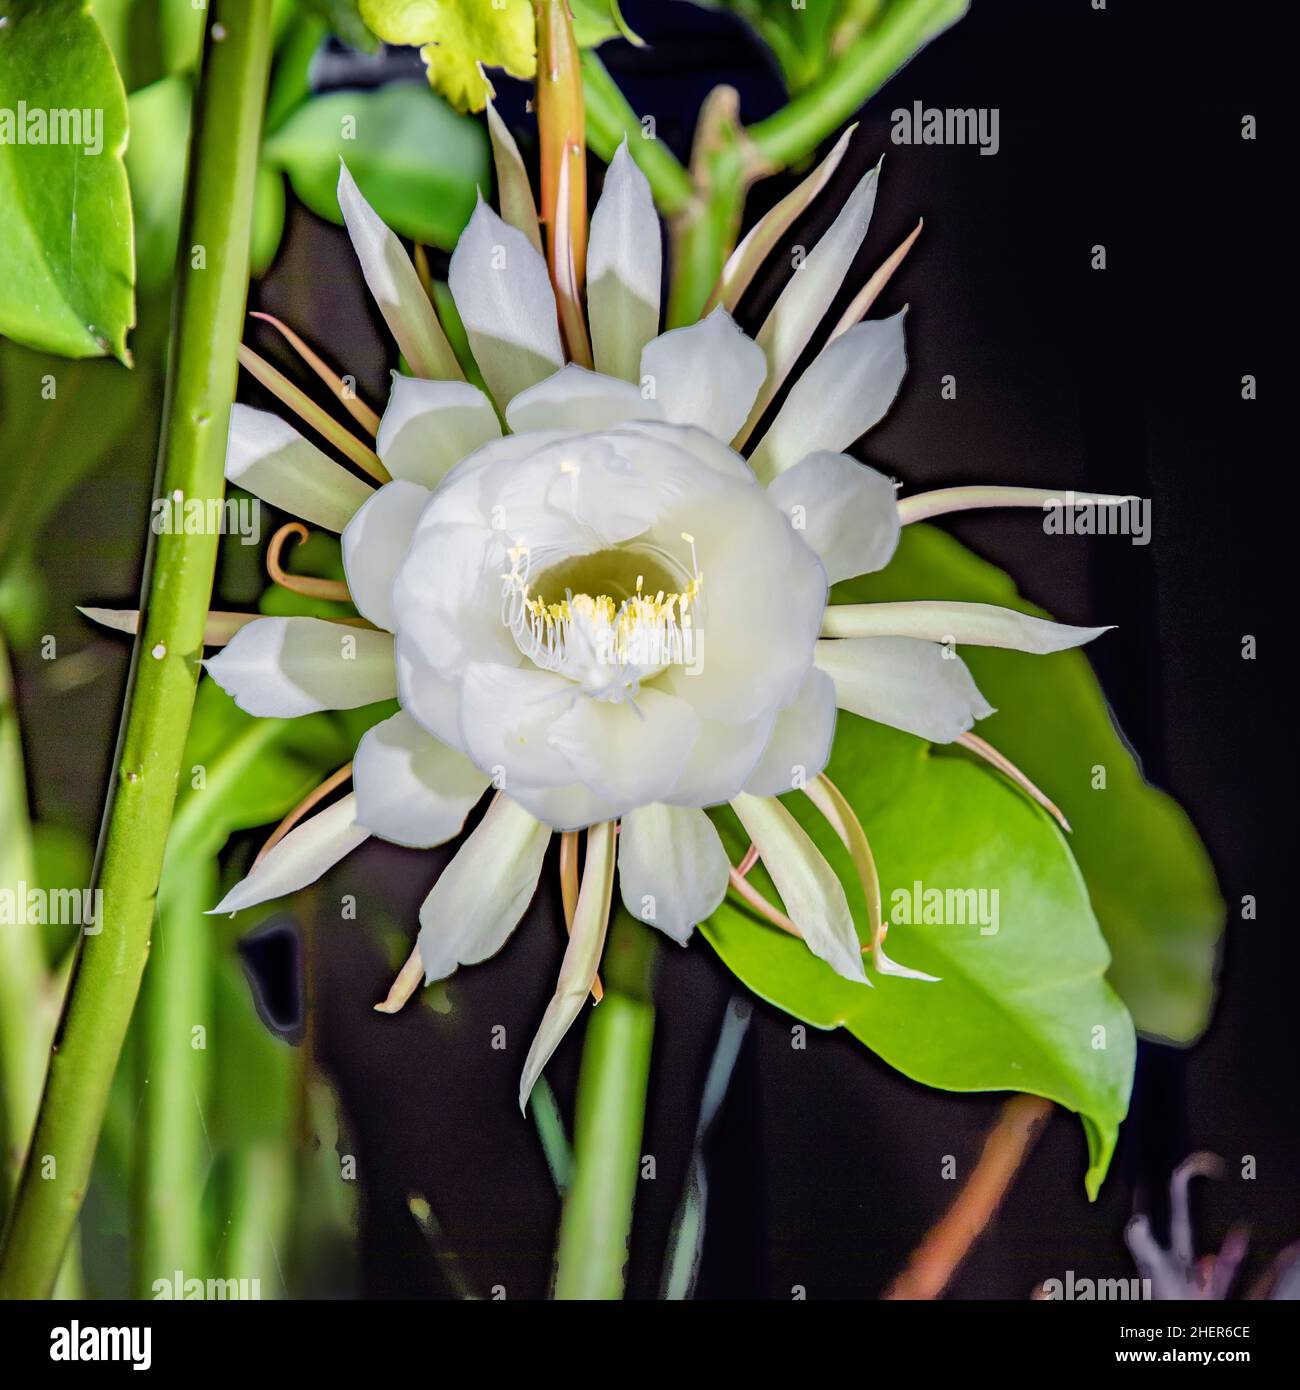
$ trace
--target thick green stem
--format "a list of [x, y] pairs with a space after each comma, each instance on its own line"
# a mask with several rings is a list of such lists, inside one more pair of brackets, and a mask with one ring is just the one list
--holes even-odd
[[695, 192], [690, 175], [666, 144], [650, 134], [594, 51], [584, 50], [580, 59], [586, 96], [587, 144], [604, 162], [609, 163], [623, 138], [627, 137], [629, 152], [650, 183], [656, 205], [663, 215], [671, 217], [684, 212], [694, 199]]
[[[164, 534], [152, 537], [142, 598], [143, 628], [137, 643], [93, 886], [102, 892], [98, 934], [84, 936], [51, 1061], [32, 1145], [23, 1171], [0, 1259], [0, 1297], [48, 1296], [85, 1192], [111, 1083], [148, 956], [154, 906], [194, 694], [219, 537], [215, 534]], [[269, 60], [271, 0], [211, 0], [194, 115], [155, 496], [180, 494], [203, 504], [224, 494], [223, 459], [246, 293], [253, 190]]]
[[154, 1281], [181, 1270], [188, 1276], [207, 1277], [210, 1273], [201, 1200], [211, 1158], [205, 1116], [208, 1087], [208, 1044], [212, 1021], [213, 930], [204, 913], [218, 897], [215, 864], [209, 859], [178, 868], [168, 867], [171, 892], [161, 893], [156, 932], [141, 998], [141, 1051], [146, 1072], [141, 1111], [135, 1186], [137, 1244], [134, 1252], [137, 1296], [150, 1298]]
[[927, 42], [964, 15], [970, 0], [898, 0], [837, 57], [814, 84], [770, 117], [747, 128], [748, 139], [762, 159], [777, 168], [785, 168], [807, 157], [845, 121]]
[[591, 1014], [584, 1044], [576, 1111], [572, 1181], [563, 1207], [556, 1263], [555, 1298], [559, 1300], [617, 1300], [623, 1295], [636, 1184], [639, 1180], [642, 1137], [654, 1022], [650, 992], [655, 946], [653, 931], [618, 909], [602, 965], [604, 998]]

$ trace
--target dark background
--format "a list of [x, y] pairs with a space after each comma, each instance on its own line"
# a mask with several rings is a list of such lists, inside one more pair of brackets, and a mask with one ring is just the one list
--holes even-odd
[[[867, 437], [861, 456], [916, 488], [983, 481], [1134, 493], [1152, 499], [1153, 544], [1139, 549], [1120, 537], [1047, 542], [1035, 520], [1009, 513], [955, 520], [951, 529], [1064, 621], [1119, 624], [1092, 654], [1114, 709], [1152, 781], [1176, 794], [1206, 840], [1230, 908], [1218, 1009], [1207, 1036], [1190, 1051], [1144, 1045], [1120, 1154], [1097, 1204], [1084, 1198], [1082, 1130], [1058, 1111], [996, 1220], [950, 1289], [954, 1298], [1024, 1298], [1047, 1276], [1131, 1276], [1120, 1233], [1133, 1208], [1159, 1196], [1170, 1166], [1194, 1147], [1226, 1158], [1228, 1178], [1196, 1188], [1199, 1249], [1215, 1250], [1234, 1221], [1253, 1231], [1247, 1283], [1300, 1231], [1300, 1133], [1295, 1102], [1296, 923], [1285, 909], [1278, 854], [1292, 808], [1262, 789], [1292, 756], [1274, 611], [1284, 501], [1276, 492], [1294, 462], [1291, 440], [1281, 460], [1276, 185], [1284, 157], [1262, 78], [1265, 7], [1064, 0], [975, 0], [973, 10], [874, 97], [810, 241], [856, 177], [885, 152], [882, 189], [860, 269], [864, 276], [924, 215], [926, 231], [872, 314], [909, 304], [909, 376], [887, 420]], [[362, 1292], [370, 1296], [454, 1296], [404, 1207], [407, 1193], [425, 1193], [471, 1285], [524, 1299], [546, 1294], [559, 1206], [532, 1127], [514, 1102], [520, 1059], [551, 990], [564, 939], [553, 887], [547, 887], [502, 955], [452, 979], [450, 1014], [415, 1006], [393, 1020], [372, 1014], [392, 971], [376, 936], [333, 919], [313, 932], [312, 1008], [323, 1061], [341, 1088], [362, 1183]], [[968, 1173], [1001, 1101], [929, 1091], [902, 1078], [847, 1036], [810, 1033], [807, 1051], [791, 1050], [787, 1017], [759, 1004], [709, 1153], [711, 1185], [701, 1296], [876, 1298], [955, 1192], [939, 1175], [944, 1153]], [[632, 1297], [653, 1297], [689, 1154], [704, 1075], [734, 982], [703, 943], [662, 951], [646, 1152], [657, 1171], [639, 1190], [629, 1276]], [[684, 158], [701, 99], [719, 81], [737, 86], [747, 122], [778, 107], [782, 90], [764, 52], [736, 20], [686, 3], [627, 3], [623, 10], [652, 46], [608, 45], [601, 54], [635, 105]], [[384, 399], [386, 347], [343, 235], [295, 206], [285, 247], [253, 297], [358, 375], [368, 400]], [[395, 920], [410, 923], [443, 855], [372, 846], [351, 857], [330, 880], [339, 893], [382, 886]], [[889, 112], [917, 100], [928, 106], [999, 108], [1001, 150], [891, 144]], [[64, 697], [61, 716], [103, 727], [104, 768], [79, 768], [91, 823], [106, 771], [120, 683]], [[547, 1073], [569, 1119], [582, 1026], [576, 1026]], [[344, 54], [320, 69], [333, 84], [365, 80]], [[757, 186], [747, 221], [784, 193], [790, 178]], [[500, 82], [503, 112], [521, 125], [523, 91]], [[739, 314], [751, 329], [775, 286], [760, 286]], [[57, 768], [56, 732], [34, 740], [33, 758]], [[1259, 920], [1239, 922], [1242, 895], [1258, 896]], [[1259, 400], [1241, 401], [1242, 374], [1258, 376]], [[1260, 120], [1256, 142], [1239, 138], [1244, 113]], [[1241, 660], [1243, 634], [1259, 638], [1259, 660]], [[1258, 1179], [1240, 1180], [1242, 1155], [1256, 1155]], [[1089, 268], [1093, 244], [1106, 245], [1107, 270]], [[943, 375], [957, 377], [957, 400], [939, 399]], [[508, 1050], [489, 1049], [494, 1026], [507, 1028]]]

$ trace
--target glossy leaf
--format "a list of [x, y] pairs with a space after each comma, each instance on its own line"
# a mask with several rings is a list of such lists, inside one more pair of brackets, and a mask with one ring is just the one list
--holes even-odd
[[111, 53], [84, 0], [33, 0], [10, 8], [0, 32], [0, 333], [26, 344], [75, 358], [111, 354], [129, 362], [125, 336], [135, 320], [132, 215], [123, 155], [127, 138], [127, 99]]
[[[990, 648], [962, 647], [962, 655], [997, 714], [980, 723], [978, 732], [1021, 768], [1060, 808], [1074, 829], [1070, 841], [1113, 958], [1109, 979], [1124, 999], [1141, 1031], [1179, 1043], [1192, 1042], [1206, 1027], [1212, 1002], [1216, 951], [1224, 920], [1224, 907], [1208, 856], [1185, 812], [1170, 796], [1148, 784], [1116, 725], [1083, 650], [1036, 658]], [[987, 602], [1042, 616], [1044, 611], [1024, 601], [1008, 576], [935, 527], [906, 526], [898, 551], [886, 570], [836, 587], [836, 601], [876, 601], [919, 598]], [[1106, 788], [1093, 789], [1093, 767], [1106, 768]]]
[[[730, 897], [702, 929], [728, 966], [757, 994], [817, 1028], [845, 1027], [891, 1065], [921, 1083], [952, 1091], [1013, 1090], [1043, 1095], [1080, 1114], [1089, 1145], [1088, 1191], [1094, 1197], [1108, 1166], [1131, 1087], [1136, 1042], [1129, 1014], [1104, 978], [1109, 959], [1081, 878], [1060, 832], [1045, 813], [1004, 780], [963, 757], [844, 714], [828, 772], [862, 818], [881, 877], [892, 959], [940, 978], [933, 983], [869, 972], [873, 988], [843, 980], [797, 940], [763, 923]], [[864, 946], [869, 941], [866, 906], [847, 854], [806, 798], [795, 795], [787, 803], [840, 875]], [[976, 898], [946, 908], [947, 923], [915, 923], [912, 908], [915, 884], [923, 890], [975, 890]], [[748, 843], [728, 812], [717, 815], [733, 863]], [[773, 901], [779, 901], [760, 865], [750, 876]]]
[[495, 0], [491, 5], [474, 0], [360, 0], [360, 14], [370, 30], [389, 43], [420, 46], [431, 85], [460, 111], [480, 111], [495, 91], [482, 69], [502, 68], [517, 78], [532, 78], [536, 69], [535, 30], [531, 0]]
[[342, 91], [312, 98], [298, 108], [264, 144], [264, 160], [287, 173], [296, 194], [312, 211], [339, 224], [342, 220], [336, 195], [340, 159], [344, 160], [369, 204], [394, 231], [416, 240], [450, 250], [473, 209], [479, 187], [490, 187], [488, 143], [482, 125], [454, 113], [439, 97], [418, 83], [401, 83], [376, 91]]

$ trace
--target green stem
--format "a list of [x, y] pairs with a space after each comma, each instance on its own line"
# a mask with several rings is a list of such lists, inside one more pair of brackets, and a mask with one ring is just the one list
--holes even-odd
[[218, 896], [215, 863], [210, 859], [184, 865], [161, 898], [152, 949], [141, 998], [142, 1053], [146, 1074], [140, 1116], [140, 1137], [135, 1177], [137, 1209], [135, 1263], [137, 1297], [150, 1298], [154, 1280], [181, 1272], [205, 1278], [209, 1273], [201, 1198], [210, 1162], [205, 1115], [208, 1085], [207, 1051], [211, 1026], [212, 925], [203, 915]]
[[563, 1208], [556, 1262], [555, 1299], [560, 1300], [614, 1300], [622, 1298], [636, 1185], [639, 1179], [641, 1145], [654, 1023], [650, 989], [656, 945], [652, 931], [618, 908], [602, 965], [604, 999], [592, 1012], [585, 1038], [576, 1108], [573, 1177]]
[[[52, 1056], [33, 1141], [21, 1178], [0, 1261], [0, 1297], [48, 1296], [85, 1192], [111, 1083], [147, 959], [156, 896], [194, 694], [219, 537], [214, 534], [163, 534], [152, 537], [142, 601], [144, 624], [136, 648], [93, 886], [103, 891], [98, 935], [85, 935]], [[222, 498], [224, 452], [246, 293], [253, 191], [270, 52], [271, 0], [211, 0], [195, 105], [155, 496], [180, 493], [203, 502]]]
[[580, 57], [586, 102], [587, 144], [607, 164], [622, 140], [627, 137], [629, 152], [650, 183], [656, 205], [664, 216], [671, 217], [684, 212], [694, 200], [695, 192], [690, 175], [663, 141], [646, 135], [642, 122], [594, 51], [585, 49]]
[[[3, 1171], [0, 1177], [0, 1211], [4, 1211], [18, 1176], [38, 1108], [53, 1020], [45, 1026], [46, 1001], [52, 988], [40, 928], [10, 925], [0, 929], [0, 1138], [3, 1142]], [[20, 733], [7, 651], [0, 641], [0, 885], [16, 894], [37, 886]]]
[[929, 40], [958, 20], [968, 9], [969, 0], [899, 0], [840, 54], [819, 80], [770, 117], [748, 128], [748, 140], [767, 164], [785, 169], [810, 155], [822, 141], [846, 121]]

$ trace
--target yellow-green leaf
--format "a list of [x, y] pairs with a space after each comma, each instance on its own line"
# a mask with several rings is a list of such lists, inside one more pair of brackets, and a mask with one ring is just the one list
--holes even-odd
[[503, 0], [500, 6], [476, 0], [360, 0], [361, 18], [376, 35], [391, 43], [420, 47], [432, 86], [459, 110], [481, 111], [494, 91], [482, 68], [502, 68], [518, 78], [531, 78], [537, 69], [533, 11], [529, 0]]

